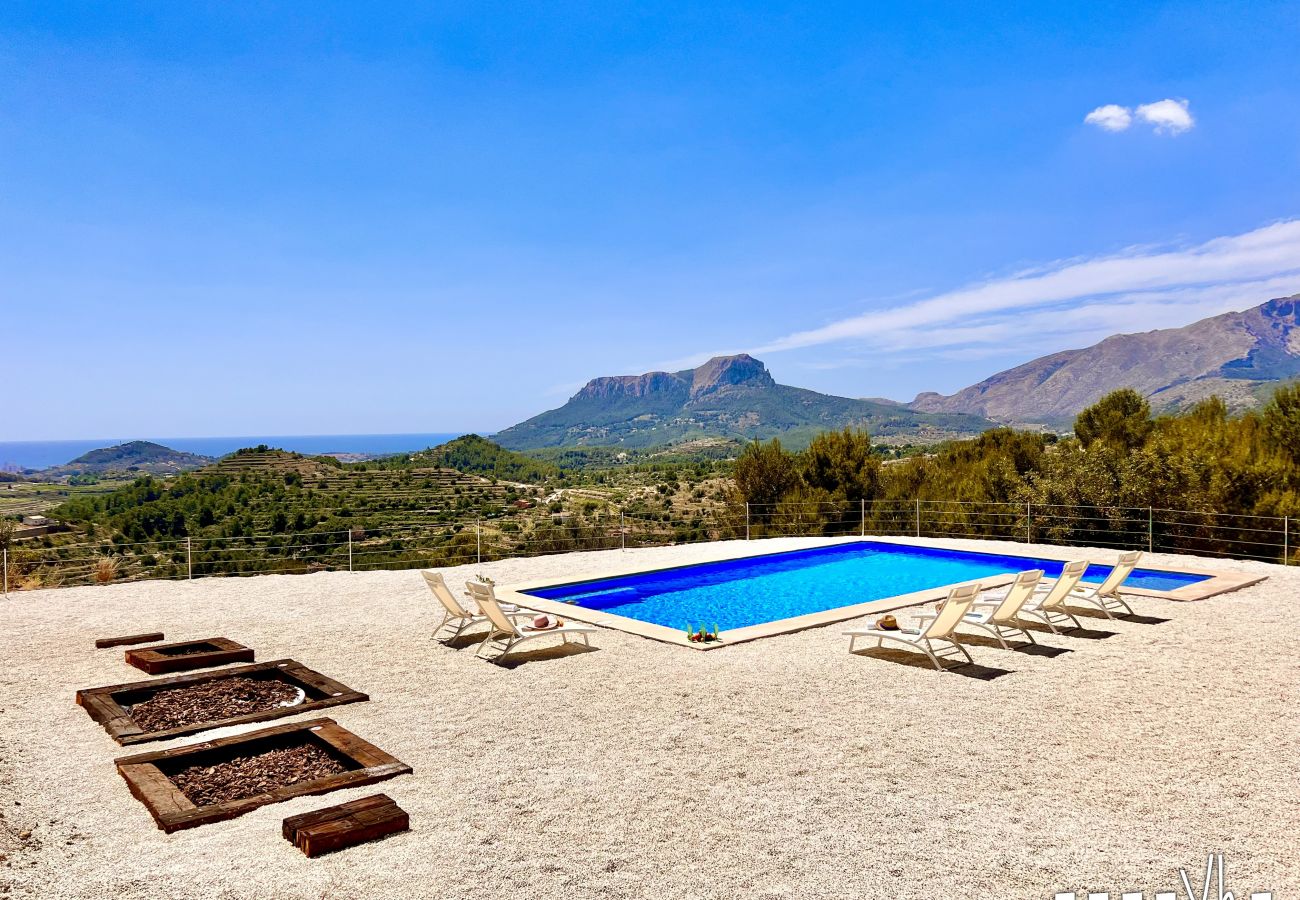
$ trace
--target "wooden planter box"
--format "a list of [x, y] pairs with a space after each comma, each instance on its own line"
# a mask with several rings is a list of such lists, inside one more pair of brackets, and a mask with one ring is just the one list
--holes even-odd
[[[172, 738], [224, 726], [270, 720], [354, 702], [368, 701], [368, 695], [354, 690], [290, 659], [224, 669], [81, 690], [76, 693], [76, 702], [120, 744], [127, 745]], [[129, 707], [146, 700], [161, 689], [179, 687], [238, 676], [257, 676], [261, 673], [302, 689], [307, 696], [303, 703], [156, 731], [145, 731], [131, 716]]]
[[[114, 763], [134, 796], [146, 805], [159, 828], [168, 833], [232, 818], [266, 805], [297, 797], [370, 784], [412, 772], [412, 768], [338, 725], [332, 719], [324, 718], [284, 725], [169, 750], [118, 758]], [[202, 806], [193, 804], [171, 779], [171, 775], [191, 766], [215, 764], [232, 758], [296, 744], [302, 742], [316, 742], [349, 767], [349, 771], [287, 785], [251, 797]]]
[[238, 662], [254, 662], [254, 650], [225, 637], [216, 637], [207, 639], [179, 642], [129, 650], [125, 652], [125, 662], [150, 674], [158, 674], [187, 671]]

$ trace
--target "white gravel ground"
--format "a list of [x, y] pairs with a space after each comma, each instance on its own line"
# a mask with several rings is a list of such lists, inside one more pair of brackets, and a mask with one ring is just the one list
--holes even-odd
[[[1057, 891], [1175, 890], [1179, 865], [1199, 888], [1207, 851], [1222, 850], [1236, 897], [1269, 888], [1279, 900], [1300, 897], [1300, 729], [1298, 725], [1300, 570], [1225, 560], [1220, 568], [1268, 573], [1267, 582], [1196, 604], [1138, 598], [1137, 612], [1163, 622], [1090, 620], [1093, 637], [1043, 637], [1042, 643], [1069, 651], [1052, 657], [1004, 650], [977, 638], [971, 644], [982, 678], [937, 673], [894, 651], [850, 655], [838, 625], [702, 653], [602, 629], [592, 652], [542, 652], [508, 670], [430, 640], [437, 613], [416, 571], [159, 582], [32, 592], [4, 601], [0, 720], [0, 897], [153, 898], [680, 897], [1049, 898]], [[115, 756], [201, 740], [195, 737], [125, 750], [73, 703], [75, 689], [140, 679], [118, 650], [91, 650], [95, 637], [155, 630], [177, 639], [224, 635], [254, 647], [262, 660], [290, 656], [371, 695], [371, 700], [324, 713], [413, 766], [416, 773], [372, 787], [268, 806], [238, 819], [164, 836], [111, 765]], [[309, 861], [279, 836], [281, 818], [377, 791], [386, 791], [411, 814], [411, 833]], [[448, 571], [453, 585], [479, 570], [504, 583], [608, 567], [612, 555], [593, 553], [494, 563]], [[612, 552], [618, 563], [641, 557], [649, 567], [718, 555], [716, 545]], [[948, 545], [1007, 548], [990, 542], [953, 541]]]

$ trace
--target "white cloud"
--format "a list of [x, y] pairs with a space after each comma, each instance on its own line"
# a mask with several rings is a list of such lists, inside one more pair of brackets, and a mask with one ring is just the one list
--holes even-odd
[[1108, 104], [1099, 107], [1090, 112], [1085, 118], [1085, 123], [1094, 125], [1106, 131], [1115, 132], [1126, 130], [1132, 124], [1132, 114], [1128, 108], [1114, 104]]
[[1152, 103], [1140, 105], [1135, 110], [1138, 119], [1153, 125], [1157, 133], [1173, 135], [1180, 134], [1192, 128], [1195, 122], [1188, 108], [1188, 101], [1184, 99], [1164, 99]]
[[1158, 134], [1176, 135], [1188, 131], [1196, 124], [1189, 110], [1189, 102], [1185, 99], [1165, 99], [1137, 106], [1135, 110], [1116, 104], [1107, 104], [1096, 108], [1085, 116], [1084, 122], [1113, 133], [1127, 130], [1135, 120], [1153, 126]]
[[834, 344], [845, 344], [886, 353], [908, 349], [938, 352], [1002, 346], [1009, 355], [1023, 358], [1070, 347], [1084, 346], [1109, 333], [1179, 326], [1213, 314], [1247, 307], [1300, 290], [1300, 221], [1284, 221], [1240, 235], [1222, 237], [1184, 248], [1134, 248], [1116, 255], [1069, 261], [980, 283], [888, 309], [868, 312], [812, 329], [794, 332], [751, 351], [760, 355]]

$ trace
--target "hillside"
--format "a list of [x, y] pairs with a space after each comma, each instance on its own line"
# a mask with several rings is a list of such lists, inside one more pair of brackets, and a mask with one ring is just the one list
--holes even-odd
[[512, 482], [541, 483], [559, 474], [558, 467], [508, 450], [478, 435], [470, 433], [434, 448], [410, 455], [401, 461], [403, 465], [433, 465], [457, 470], [465, 473]]
[[1178, 409], [1214, 394], [1222, 398], [1234, 409], [1253, 408], [1276, 382], [1300, 376], [1300, 294], [1269, 301], [1255, 308], [1208, 318], [1184, 327], [1112, 336], [1089, 348], [1051, 354], [1000, 373], [949, 396], [923, 392], [908, 406], [927, 413], [965, 413], [1013, 423], [1069, 423], [1078, 412], [1115, 388], [1132, 387], [1147, 396], [1155, 409]]
[[902, 406], [821, 394], [810, 390], [777, 384], [762, 362], [743, 354], [716, 358], [693, 370], [599, 377], [591, 381], [560, 408], [548, 411], [511, 427], [493, 436], [500, 445], [516, 450], [585, 445], [649, 447], [708, 437], [748, 439], [778, 437], [795, 446], [805, 444], [819, 431], [849, 427], [865, 428], [879, 438], [900, 437], [937, 440], [981, 431], [991, 423], [975, 415], [921, 412]]
[[173, 474], [200, 468], [212, 462], [210, 457], [174, 450], [159, 444], [147, 441], [132, 441], [122, 444], [90, 451], [64, 465], [47, 468], [38, 473], [40, 477], [49, 479], [81, 475], [102, 475], [114, 473], [150, 474], [158, 475]]

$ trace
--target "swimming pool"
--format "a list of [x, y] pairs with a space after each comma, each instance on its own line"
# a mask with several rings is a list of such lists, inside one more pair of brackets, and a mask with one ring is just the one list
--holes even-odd
[[[963, 582], [1041, 567], [1048, 578], [1059, 575], [1064, 563], [1059, 560], [954, 550], [872, 541], [855, 542], [699, 564], [566, 584], [521, 589], [520, 594], [565, 603], [675, 629], [686, 629], [686, 624], [732, 630]], [[1143, 569], [1134, 570], [1127, 583], [1131, 587], [1167, 592], [1205, 581], [1212, 576]], [[1091, 565], [1085, 578], [1099, 582], [1109, 571], [1109, 566]]]

